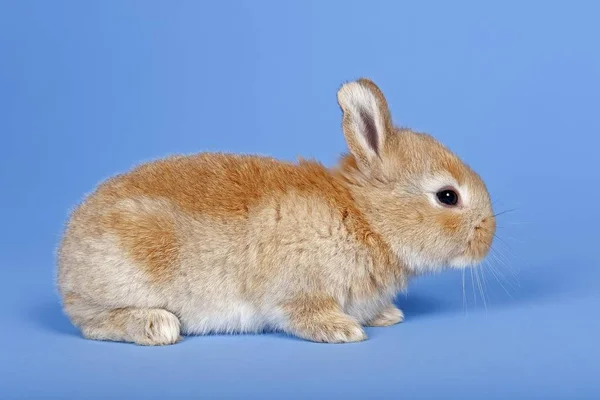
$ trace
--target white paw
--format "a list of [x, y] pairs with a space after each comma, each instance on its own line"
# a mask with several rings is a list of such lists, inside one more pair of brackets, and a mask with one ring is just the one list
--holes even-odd
[[357, 324], [356, 326], [351, 326], [344, 330], [339, 332], [340, 334], [336, 338], [336, 342], [341, 343], [358, 342], [366, 340], [367, 336], [365, 332], [362, 327]]
[[372, 320], [367, 323], [367, 326], [388, 326], [396, 324], [404, 321], [404, 315], [402, 311], [394, 306], [391, 306], [381, 311], [379, 315]]
[[353, 321], [337, 321], [320, 326], [316, 331], [313, 340], [318, 342], [333, 343], [343, 343], [358, 342], [366, 340], [367, 336], [362, 327], [357, 323]]
[[144, 337], [137, 343], [144, 345], [166, 345], [175, 343], [180, 340], [180, 321], [175, 315], [165, 310], [155, 309], [156, 310], [149, 310], [148, 319], [145, 326]]

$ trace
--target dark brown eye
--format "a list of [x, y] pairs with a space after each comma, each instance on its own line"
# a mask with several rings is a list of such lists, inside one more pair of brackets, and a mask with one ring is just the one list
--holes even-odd
[[439, 202], [446, 206], [455, 206], [457, 205], [459, 200], [459, 196], [457, 192], [455, 190], [449, 189], [445, 189], [436, 193], [437, 198]]

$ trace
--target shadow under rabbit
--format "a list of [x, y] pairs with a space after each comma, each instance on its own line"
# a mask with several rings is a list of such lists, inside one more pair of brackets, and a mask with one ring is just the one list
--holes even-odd
[[40, 304], [34, 309], [32, 314], [40, 326], [41, 327], [52, 332], [64, 335], [78, 336], [80, 335], [78, 329], [69, 321], [68, 317], [64, 314], [58, 299], [48, 299]]

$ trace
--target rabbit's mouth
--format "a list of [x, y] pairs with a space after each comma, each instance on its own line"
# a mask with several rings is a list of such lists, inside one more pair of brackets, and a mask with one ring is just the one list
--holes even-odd
[[475, 227], [472, 237], [468, 242], [464, 251], [460, 254], [450, 259], [449, 264], [451, 267], [460, 268], [475, 266], [482, 262], [490, 251], [491, 246], [495, 231], [495, 219], [487, 217], [483, 220], [481, 224]]

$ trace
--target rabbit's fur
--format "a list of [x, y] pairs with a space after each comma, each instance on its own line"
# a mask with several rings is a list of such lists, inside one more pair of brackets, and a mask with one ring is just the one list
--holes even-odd
[[[395, 294], [405, 287], [409, 276], [445, 265], [464, 267], [478, 262], [487, 254], [496, 228], [488, 193], [480, 177], [432, 137], [393, 126], [384, 96], [373, 82], [363, 79], [342, 85], [337, 98], [343, 112], [343, 131], [350, 151], [333, 170], [310, 160], [294, 164], [263, 157], [207, 153], [173, 157], [148, 163], [106, 181], [73, 212], [59, 250], [58, 284], [66, 313], [88, 339], [126, 341], [144, 345], [163, 345], [177, 342], [182, 334], [203, 334], [213, 332], [254, 332], [277, 329], [314, 342], [356, 342], [367, 338], [361, 325], [384, 326], [403, 321], [403, 313], [392, 304]], [[439, 202], [435, 193], [450, 187], [460, 194], [460, 203], [451, 208]]]

